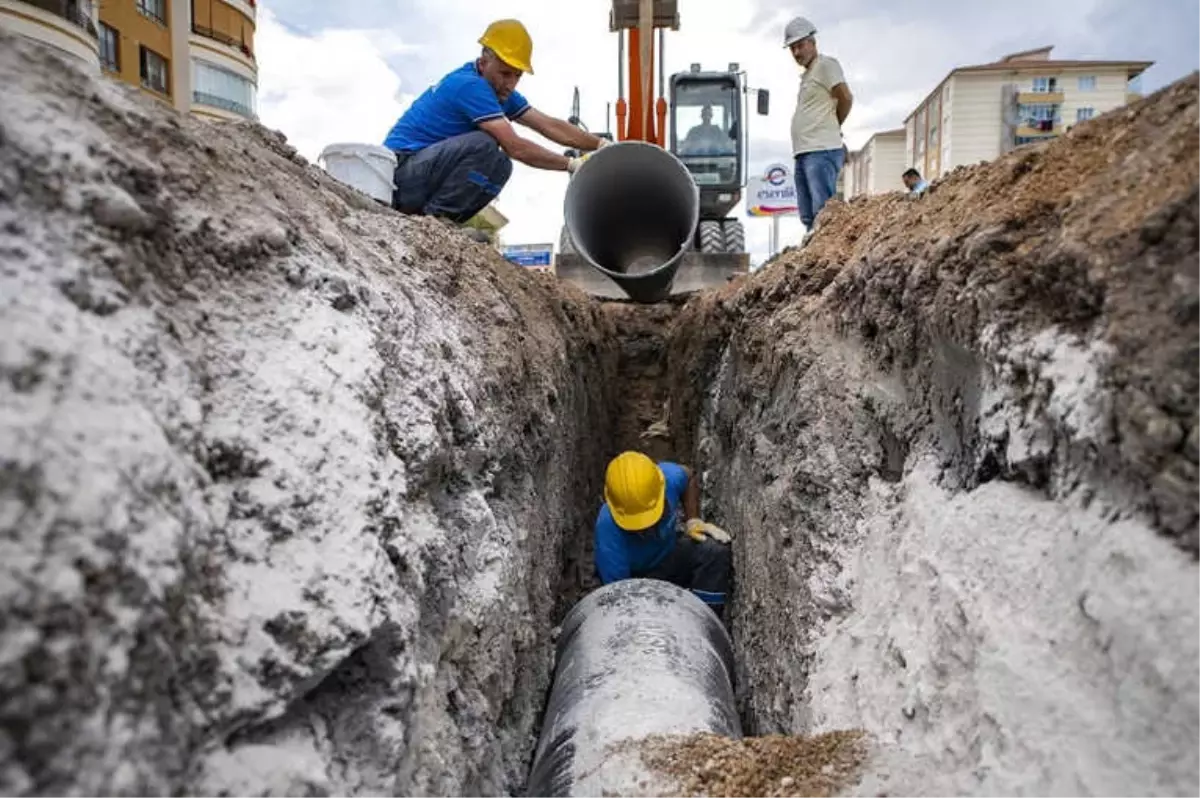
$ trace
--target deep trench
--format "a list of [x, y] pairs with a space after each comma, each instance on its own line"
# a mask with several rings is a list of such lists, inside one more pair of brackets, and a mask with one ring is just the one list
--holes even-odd
[[[612, 343], [615, 359], [615, 383], [608, 412], [610, 434], [601, 449], [604, 458], [598, 463], [583, 463], [580, 467], [601, 476], [609, 459], [625, 450], [638, 450], [657, 461], [667, 460], [693, 466], [691, 432], [696, 420], [672, 417], [671, 406], [698, 409], [701, 402], [700, 387], [689, 383], [673, 384], [668, 363], [673, 349], [690, 333], [675, 328], [676, 317], [689, 299], [688, 295], [671, 297], [656, 304], [642, 304], [619, 300], [603, 300], [601, 306], [619, 332]], [[590, 526], [577, 537], [565, 541], [564, 558], [553, 621], [556, 627], [577, 602], [601, 584], [594, 568], [592, 530]], [[544, 713], [553, 684], [552, 672], [545, 692], [537, 698], [535, 736], [540, 735]], [[739, 692], [738, 709], [743, 728], [754, 728], [748, 703]], [[583, 497], [581, 514], [590, 520], [596, 516], [598, 498]], [[516, 785], [515, 795], [525, 795], [526, 783]], [[739, 656], [737, 672], [745, 670]], [[733, 633], [728, 619], [725, 626]]]

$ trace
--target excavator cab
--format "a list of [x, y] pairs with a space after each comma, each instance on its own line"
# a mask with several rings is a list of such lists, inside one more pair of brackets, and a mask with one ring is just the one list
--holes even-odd
[[[741, 199], [746, 182], [747, 145], [746, 124], [747, 111], [744, 75], [737, 64], [730, 64], [726, 71], [701, 71], [701, 64], [692, 64], [689, 71], [675, 74], [670, 79], [669, 149], [690, 171], [700, 191], [700, 224], [697, 232], [696, 249], [705, 253], [741, 253], [745, 251], [744, 227], [741, 221], [727, 216]], [[758, 114], [768, 113], [769, 97], [765, 90], [759, 90], [757, 102]]]
[[[720, 71], [704, 71], [694, 63], [687, 72], [672, 74], [668, 88], [665, 70], [665, 31], [680, 29], [678, 0], [613, 0], [608, 27], [617, 34], [619, 94], [616, 105], [616, 127], [610, 138], [616, 142], [641, 141], [666, 149], [681, 161], [692, 177], [699, 194], [699, 220], [695, 236], [688, 242], [670, 290], [674, 295], [719, 285], [749, 270], [750, 261], [742, 219], [729, 215], [742, 199], [747, 180], [749, 111], [745, 72], [735, 63]], [[564, 224], [554, 268], [559, 278], [576, 284], [593, 295], [621, 298], [627, 294], [579, 254]], [[757, 90], [757, 114], [768, 114], [769, 96], [765, 90]], [[572, 108], [572, 121], [580, 126], [577, 96]]]

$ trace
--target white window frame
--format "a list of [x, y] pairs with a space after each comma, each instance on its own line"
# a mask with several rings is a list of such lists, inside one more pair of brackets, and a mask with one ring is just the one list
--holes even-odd
[[1032, 93], [1052, 93], [1057, 91], [1057, 82], [1055, 77], [1045, 76], [1041, 76], [1032, 78]]
[[1077, 89], [1082, 92], [1091, 92], [1096, 90], [1097, 79], [1095, 75], [1082, 75], [1077, 78]]
[[1095, 107], [1080, 107], [1076, 109], [1076, 122], [1086, 121], [1095, 117]]

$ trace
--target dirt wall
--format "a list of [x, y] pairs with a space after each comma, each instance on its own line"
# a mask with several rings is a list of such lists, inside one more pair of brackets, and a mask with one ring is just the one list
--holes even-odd
[[546, 277], [525, 273], [436, 221], [406, 219], [340, 186], [270, 133], [250, 125], [220, 127], [184, 116], [0, 33], [0, 592], [0, 792], [7, 794], [503, 794], [522, 785], [551, 668], [552, 640], [567, 563], [581, 560], [610, 440], [611, 323], [579, 293], [554, 289]]
[[1197, 79], [1194, 75], [1148, 99], [1080, 126], [1059, 140], [952, 173], [918, 201], [898, 195], [828, 205], [808, 247], [786, 253], [740, 284], [691, 302], [676, 319], [670, 352], [676, 446], [704, 472], [705, 514], [735, 533], [736, 592], [732, 608], [744, 713], [752, 732], [807, 733], [862, 727], [879, 747], [858, 788], [863, 794], [1193, 792], [1200, 786], [1197, 746], [1197, 343]]

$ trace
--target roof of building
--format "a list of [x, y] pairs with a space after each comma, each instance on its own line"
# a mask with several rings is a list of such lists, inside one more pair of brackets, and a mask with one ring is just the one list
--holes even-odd
[[1120, 60], [1079, 60], [1053, 59], [1049, 57], [1054, 45], [1051, 45], [1005, 55], [993, 62], [952, 68], [947, 74], [905, 118], [905, 122], [912, 118], [947, 81], [956, 74], [996, 72], [1007, 73], [1031, 70], [1059, 70], [1073, 68], [1126, 67], [1130, 79], [1139, 75], [1152, 65], [1154, 61]]

